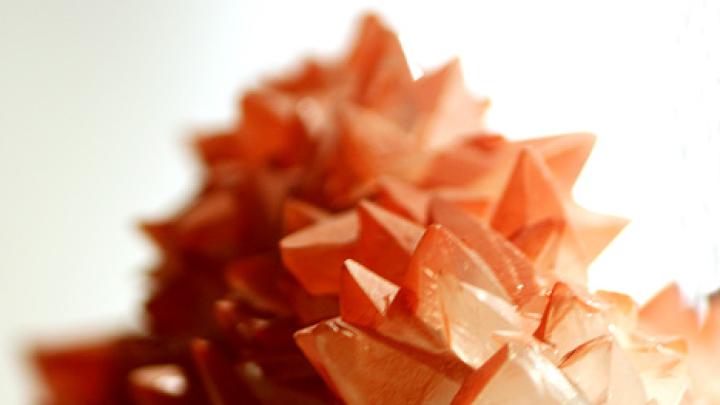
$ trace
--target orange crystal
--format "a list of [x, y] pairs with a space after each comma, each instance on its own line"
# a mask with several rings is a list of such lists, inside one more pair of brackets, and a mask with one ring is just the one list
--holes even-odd
[[621, 293], [587, 291], [587, 266], [626, 224], [623, 219], [591, 213], [573, 203], [570, 192], [596, 140], [592, 134], [576, 133], [513, 141], [486, 129], [482, 121], [490, 102], [473, 97], [466, 89], [458, 60], [413, 79], [397, 36], [372, 15], [363, 19], [356, 43], [345, 57], [326, 64], [310, 59], [297, 72], [262, 84], [243, 95], [241, 118], [225, 131], [197, 138], [196, 148], [205, 168], [205, 179], [194, 199], [174, 217], [142, 226], [162, 255], [151, 275], [144, 333], [90, 344], [37, 350], [36, 363], [47, 385], [47, 405], [284, 403], [571, 404], [720, 404], [717, 377], [720, 373], [720, 298], [712, 297], [708, 318], [701, 324], [695, 309], [685, 305], [678, 289], [671, 286], [642, 308]]

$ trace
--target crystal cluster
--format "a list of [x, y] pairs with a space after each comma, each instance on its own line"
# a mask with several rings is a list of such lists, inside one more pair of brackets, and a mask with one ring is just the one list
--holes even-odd
[[242, 97], [241, 118], [225, 132], [199, 137], [196, 145], [206, 173], [204, 183], [191, 203], [170, 219], [142, 226], [162, 254], [160, 262], [151, 272], [145, 331], [67, 347], [39, 348], [35, 360], [47, 387], [46, 404], [317, 404], [342, 402], [352, 404], [406, 403], [449, 404], [650, 404], [720, 403], [720, 386], [712, 377], [720, 375], [720, 300], [713, 298], [704, 324], [673, 285], [640, 309], [627, 295], [587, 289], [587, 266], [625, 225], [624, 220], [585, 211], [571, 200], [571, 189], [595, 142], [592, 135], [580, 132], [513, 142], [487, 129], [482, 121], [489, 102], [468, 94], [457, 61], [414, 79], [396, 36], [371, 15], [363, 19], [356, 43], [345, 57], [333, 62], [307, 61], [298, 72], [263, 84]]

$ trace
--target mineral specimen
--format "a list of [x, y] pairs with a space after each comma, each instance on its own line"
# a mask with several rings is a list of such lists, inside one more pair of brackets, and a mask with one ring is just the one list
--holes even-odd
[[47, 388], [46, 405], [354, 403], [358, 404], [644, 404], [720, 403], [720, 299], [712, 298], [709, 315], [702, 327], [695, 310], [684, 305], [678, 289], [667, 289], [641, 309], [626, 295], [587, 289], [587, 266], [624, 226], [625, 220], [588, 212], [572, 202], [571, 191], [596, 138], [580, 132], [513, 142], [487, 129], [482, 121], [489, 101], [473, 97], [465, 88], [457, 60], [414, 80], [397, 37], [374, 16], [364, 18], [355, 44], [346, 56], [328, 64], [309, 60], [297, 72], [264, 83], [243, 96], [241, 118], [223, 132], [200, 137], [195, 145], [205, 168], [205, 179], [194, 199], [174, 217], [142, 226], [160, 252], [160, 261], [151, 272], [145, 331], [72, 347], [43, 347], [36, 352], [36, 363]]

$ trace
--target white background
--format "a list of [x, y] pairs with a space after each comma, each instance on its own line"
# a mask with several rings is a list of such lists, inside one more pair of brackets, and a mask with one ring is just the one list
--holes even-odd
[[0, 404], [26, 404], [32, 398], [28, 371], [22, 359], [31, 337], [51, 338], [133, 325], [143, 293], [143, 269], [152, 262], [153, 252], [134, 228], [135, 220], [163, 214], [185, 200], [196, 181], [197, 169], [187, 148], [187, 139], [198, 130], [225, 124], [234, 116], [239, 92], [264, 74], [280, 72], [309, 52], [332, 56], [348, 41], [353, 23], [363, 9], [378, 9], [397, 30], [413, 62], [429, 68], [454, 55], [460, 55], [471, 89], [494, 100], [489, 123], [512, 138], [585, 129], [599, 134], [599, 143], [575, 193], [586, 206], [632, 218], [634, 222], [592, 268], [593, 285], [626, 290], [642, 301], [671, 278], [680, 278], [690, 297], [719, 286], [720, 175], [720, 5], [718, 1], [537, 1], [399, 2], [67, 0], [0, 0]]

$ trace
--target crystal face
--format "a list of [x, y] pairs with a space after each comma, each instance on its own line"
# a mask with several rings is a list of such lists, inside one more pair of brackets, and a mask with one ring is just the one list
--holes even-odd
[[46, 404], [321, 404], [325, 403], [528, 404], [708, 404], [720, 402], [720, 298], [711, 297], [708, 316], [702, 322], [695, 309], [684, 304], [678, 288], [671, 286], [641, 308], [623, 293], [587, 290], [587, 266], [626, 224], [624, 219], [588, 212], [573, 201], [570, 192], [596, 140], [592, 134], [576, 133], [513, 141], [485, 128], [483, 118], [490, 103], [467, 92], [457, 60], [413, 80], [397, 36], [373, 16], [365, 17], [349, 54], [331, 62], [308, 61], [297, 71], [248, 91], [242, 99], [242, 118], [225, 131], [197, 138], [196, 148], [205, 168], [205, 179], [193, 201], [167, 220], [143, 224], [143, 229], [159, 250], [160, 260], [152, 270], [143, 331], [67, 347], [42, 347], [36, 351], [35, 363], [47, 389]]

